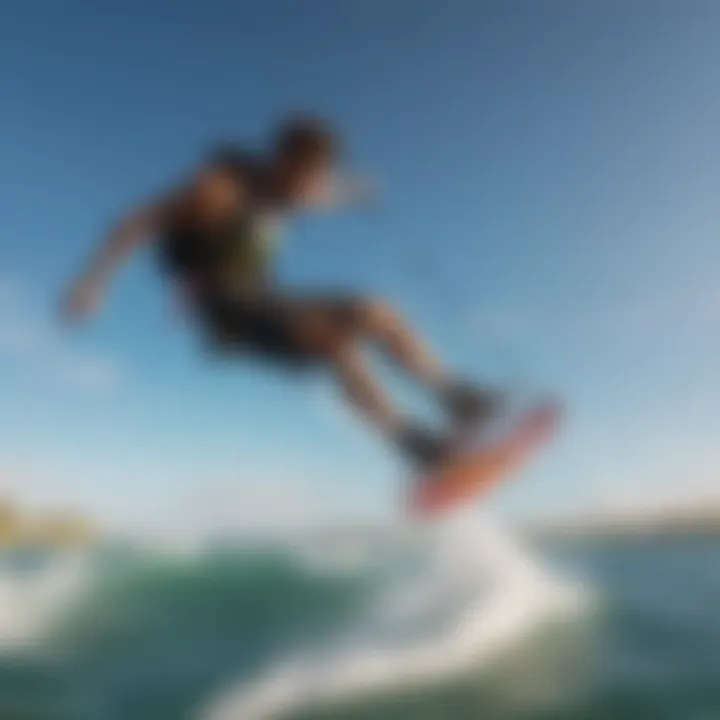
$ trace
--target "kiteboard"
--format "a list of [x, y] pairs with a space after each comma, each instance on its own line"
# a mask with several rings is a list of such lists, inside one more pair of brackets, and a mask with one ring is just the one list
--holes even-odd
[[411, 484], [408, 501], [408, 511], [412, 517], [427, 519], [437, 517], [476, 500], [497, 485], [510, 479], [512, 475], [526, 465], [545, 444], [555, 435], [561, 416], [560, 407], [556, 404], [544, 403], [525, 410], [510, 422], [509, 426], [493, 439], [478, 438], [460, 443], [454, 457], [440, 467], [416, 478]]

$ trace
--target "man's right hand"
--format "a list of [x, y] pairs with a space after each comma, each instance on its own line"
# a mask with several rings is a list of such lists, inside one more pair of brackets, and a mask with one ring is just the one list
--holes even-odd
[[101, 298], [101, 293], [97, 284], [88, 280], [82, 280], [75, 284], [62, 301], [60, 310], [62, 318], [68, 322], [78, 322], [89, 318], [96, 313], [99, 307]]

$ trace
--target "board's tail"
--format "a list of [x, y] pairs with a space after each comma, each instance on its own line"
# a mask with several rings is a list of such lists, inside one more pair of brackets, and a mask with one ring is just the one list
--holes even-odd
[[412, 516], [424, 518], [433, 517], [453, 509], [480, 496], [521, 468], [541, 446], [551, 439], [558, 427], [561, 414], [559, 406], [552, 404], [544, 404], [525, 412], [513, 426], [500, 437], [489, 444], [476, 445], [460, 453], [458, 458], [440, 471], [423, 478], [411, 488], [409, 500], [409, 511]]

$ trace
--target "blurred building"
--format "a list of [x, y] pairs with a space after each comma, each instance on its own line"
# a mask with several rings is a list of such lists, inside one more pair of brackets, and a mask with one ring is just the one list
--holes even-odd
[[79, 514], [66, 511], [37, 512], [33, 513], [22, 510], [8, 499], [0, 500], [0, 549], [24, 547], [62, 549], [86, 547], [92, 544], [98, 539], [99, 533], [91, 521]]

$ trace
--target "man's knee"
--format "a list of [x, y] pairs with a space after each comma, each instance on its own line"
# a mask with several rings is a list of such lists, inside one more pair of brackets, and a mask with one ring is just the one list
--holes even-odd
[[296, 328], [298, 341], [306, 350], [315, 355], [320, 359], [335, 361], [342, 357], [353, 343], [354, 339], [354, 333], [350, 332], [348, 328], [343, 327], [329, 318], [319, 314], [304, 319]]
[[362, 299], [358, 304], [358, 325], [362, 331], [372, 334], [382, 334], [393, 332], [401, 323], [401, 319], [395, 308], [387, 302], [378, 298]]

